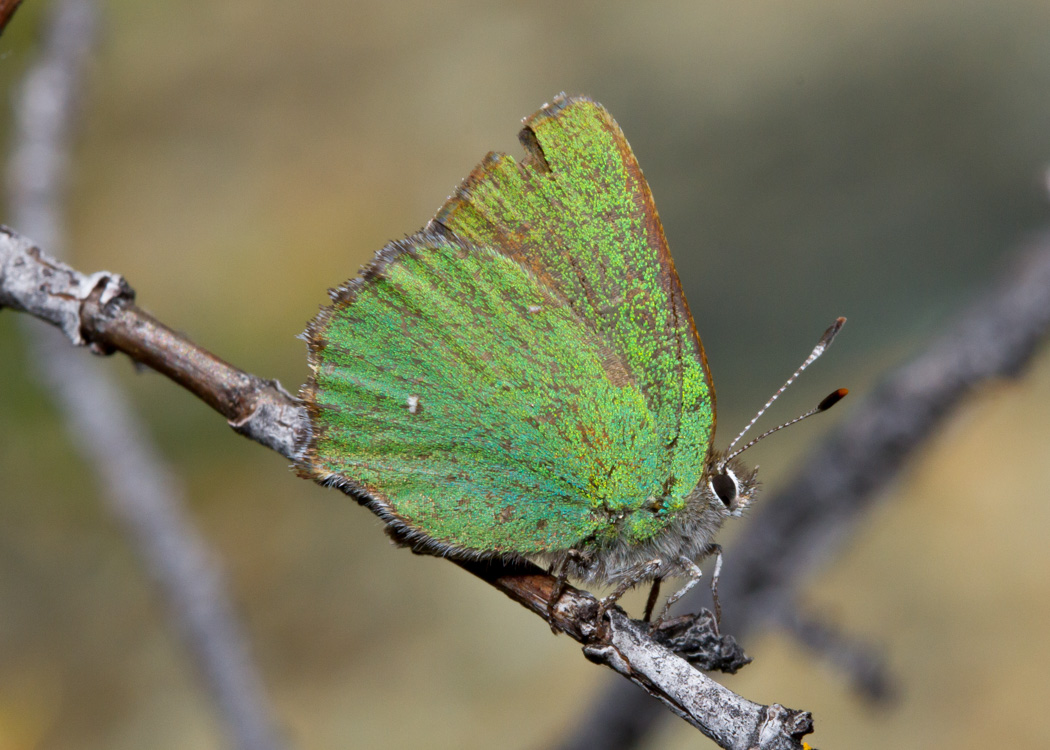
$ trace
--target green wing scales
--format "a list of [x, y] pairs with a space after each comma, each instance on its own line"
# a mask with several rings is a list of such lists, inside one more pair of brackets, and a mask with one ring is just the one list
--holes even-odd
[[703, 353], [681, 290], [647, 184], [621, 132], [603, 107], [587, 99], [564, 99], [529, 118], [521, 135], [528, 155], [522, 162], [492, 153], [459, 188], [424, 231], [387, 246], [361, 276], [344, 286], [308, 329], [312, 378], [304, 390], [313, 432], [305, 463], [310, 474], [365, 496], [380, 513], [441, 548], [491, 553], [540, 554], [615, 539], [646, 540], [667, 526], [701, 478], [714, 426], [714, 398]]

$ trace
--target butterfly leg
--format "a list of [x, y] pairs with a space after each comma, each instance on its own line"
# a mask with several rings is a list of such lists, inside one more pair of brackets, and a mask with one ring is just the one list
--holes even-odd
[[648, 597], [644, 615], [644, 622], [650, 622], [657, 601], [659, 596], [662, 579], [661, 577], [655, 577]]
[[711, 589], [715, 618], [715, 629], [717, 634], [720, 625], [721, 615], [721, 607], [718, 595], [718, 585], [722, 564], [722, 547], [718, 544], [712, 544], [710, 553], [714, 553], [716, 557], [714, 569], [712, 575]]
[[598, 622], [602, 621], [607, 611], [630, 589], [642, 581], [652, 578], [654, 574], [663, 564], [662, 559], [656, 558], [647, 563], [622, 580], [613, 592], [599, 601]]
[[684, 556], [679, 558], [678, 562], [687, 570], [690, 576], [690, 580], [667, 599], [656, 620], [651, 622], [650, 627], [653, 629], [657, 628], [662, 623], [673, 604], [677, 602], [681, 597], [696, 585], [702, 577], [702, 572], [695, 562]]
[[[552, 564], [548, 572], [557, 577], [547, 604], [547, 618], [552, 630], [558, 633], [558, 629], [554, 623], [554, 610], [567, 588], [568, 584], [568, 572], [570, 564], [574, 562], [586, 564], [587, 558], [585, 554], [577, 550], [570, 549], [559, 563]], [[554, 572], [557, 567], [557, 573]]]

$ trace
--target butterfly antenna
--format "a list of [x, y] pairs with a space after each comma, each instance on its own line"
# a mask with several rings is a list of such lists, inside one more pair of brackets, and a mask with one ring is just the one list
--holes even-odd
[[[847, 320], [843, 317], [839, 317], [824, 333], [810, 354], [801, 365], [773, 395], [729, 445], [725, 452], [729, 454], [735, 446], [779, 397], [798, 377], [801, 373], [822, 355], [830, 345]], [[779, 430], [783, 427], [829, 408], [837, 399], [822, 409], [818, 406], [815, 410], [775, 429]], [[737, 455], [747, 448], [745, 448], [729, 455], [723, 460], [723, 464], [730, 458]], [[820, 403], [823, 405], [827, 398]], [[756, 440], [746, 447], [750, 447]]]
[[828, 395], [815, 407], [809, 411], [789, 421], [767, 431], [752, 440], [743, 447], [725, 457], [722, 462], [723, 467], [730, 460], [736, 457], [770, 435], [810, 417], [828, 410], [848, 394], [848, 389], [840, 388]]

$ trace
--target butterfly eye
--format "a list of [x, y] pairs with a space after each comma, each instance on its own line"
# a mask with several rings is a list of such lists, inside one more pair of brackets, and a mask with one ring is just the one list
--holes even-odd
[[710, 486], [715, 495], [720, 499], [728, 509], [736, 499], [739, 493], [739, 486], [735, 477], [732, 472], [728, 470], [724, 473], [717, 474], [710, 479]]

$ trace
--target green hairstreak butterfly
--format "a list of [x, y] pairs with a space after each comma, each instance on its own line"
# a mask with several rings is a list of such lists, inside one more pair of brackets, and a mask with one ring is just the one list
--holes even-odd
[[739, 516], [754, 497], [756, 474], [714, 447], [715, 397], [707, 362], [677, 275], [648, 184], [621, 130], [604, 107], [586, 98], [561, 96], [525, 120], [519, 137], [526, 154], [520, 161], [497, 152], [488, 155], [420, 232], [385, 246], [359, 276], [331, 292], [333, 302], [312, 321], [306, 333], [312, 376], [301, 393], [309, 411], [311, 432], [304, 472], [353, 495], [388, 523], [395, 538], [422, 551], [462, 558], [532, 559], [583, 581], [621, 585], [697, 573], [693, 561], [714, 550], [714, 535], [728, 516]]

